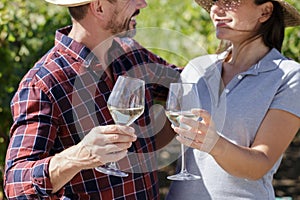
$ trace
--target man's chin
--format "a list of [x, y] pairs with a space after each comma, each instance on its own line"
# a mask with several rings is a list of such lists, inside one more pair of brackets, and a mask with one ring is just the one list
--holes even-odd
[[127, 31], [127, 37], [129, 37], [133, 38], [136, 34], [136, 29], [135, 28], [133, 29], [129, 29], [131, 30]]
[[131, 29], [117, 34], [115, 34], [119, 37], [129, 37], [133, 38], [136, 34], [136, 29], [134, 28], [135, 29]]

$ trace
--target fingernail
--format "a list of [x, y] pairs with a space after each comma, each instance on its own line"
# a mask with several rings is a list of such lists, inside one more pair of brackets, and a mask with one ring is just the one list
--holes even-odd
[[130, 128], [130, 133], [135, 135], [135, 129], [131, 127]]

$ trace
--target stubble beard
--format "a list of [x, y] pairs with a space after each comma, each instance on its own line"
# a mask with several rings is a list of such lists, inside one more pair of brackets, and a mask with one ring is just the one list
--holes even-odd
[[125, 22], [121, 23], [117, 23], [117, 20], [116, 22], [119, 13], [116, 11], [115, 10], [111, 18], [108, 22], [105, 28], [105, 30], [111, 30], [109, 31], [113, 34], [112, 35], [120, 37], [132, 37], [135, 35], [136, 31], [135, 32], [135, 27], [130, 28], [130, 23], [131, 19], [129, 18], [123, 21]]

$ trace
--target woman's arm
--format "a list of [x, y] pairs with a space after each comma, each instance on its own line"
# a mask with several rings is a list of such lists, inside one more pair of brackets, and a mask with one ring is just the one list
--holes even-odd
[[204, 111], [196, 111], [194, 112], [204, 119], [200, 122], [192, 121], [191, 119], [181, 118], [182, 122], [193, 127], [190, 131], [180, 128], [175, 128], [175, 131], [181, 136], [177, 136], [177, 139], [184, 144], [196, 149], [210, 153], [221, 167], [230, 174], [239, 177], [254, 180], [259, 179], [269, 171], [287, 148], [293, 139], [300, 127], [300, 118], [288, 112], [282, 110], [272, 109], [269, 110], [262, 123], [258, 131], [255, 139], [251, 147], [245, 147], [234, 144], [224, 138], [219, 136], [214, 127], [213, 123], [210, 119], [210, 115]]

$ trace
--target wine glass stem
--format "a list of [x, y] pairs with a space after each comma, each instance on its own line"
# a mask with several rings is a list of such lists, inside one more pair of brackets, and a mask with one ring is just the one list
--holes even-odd
[[185, 149], [185, 145], [181, 144], [181, 154], [182, 154], [181, 158], [182, 156], [181, 163], [182, 161], [181, 166], [181, 173], [186, 173], [187, 172], [186, 168], [186, 164]]

